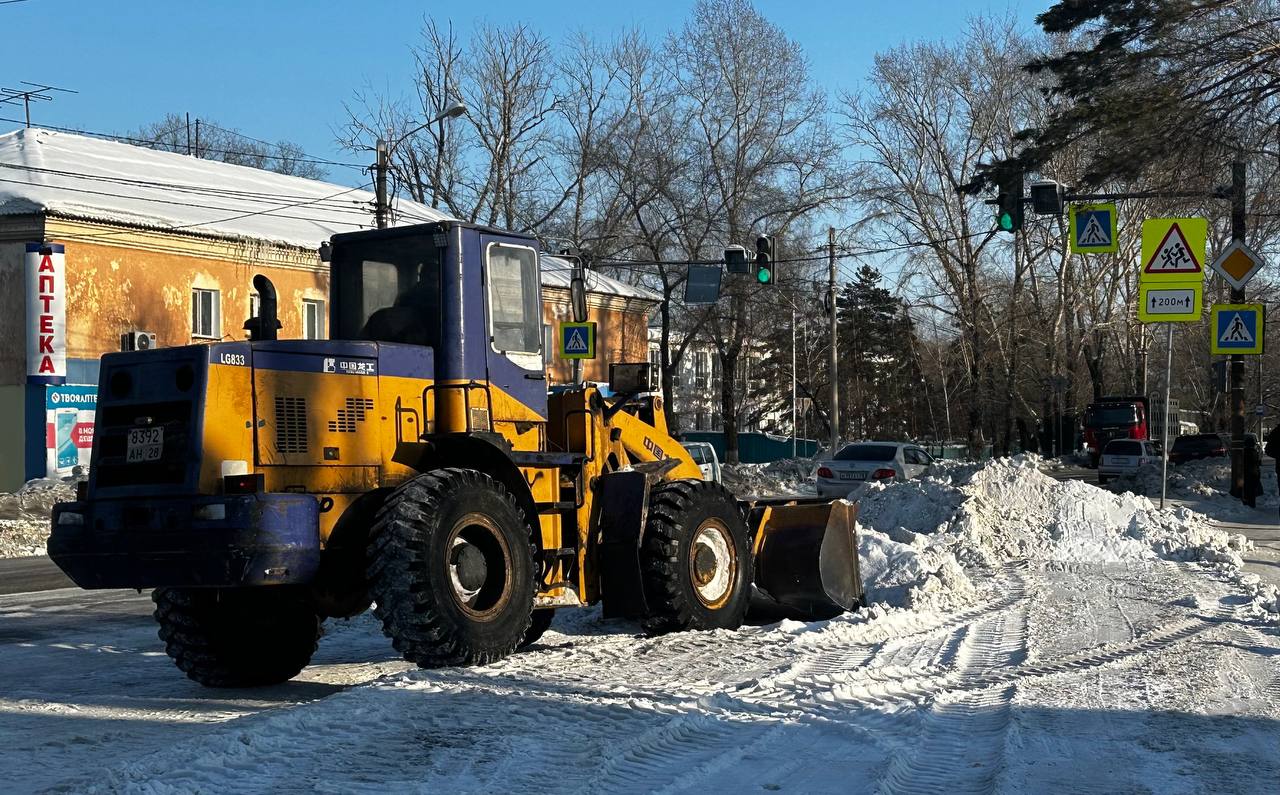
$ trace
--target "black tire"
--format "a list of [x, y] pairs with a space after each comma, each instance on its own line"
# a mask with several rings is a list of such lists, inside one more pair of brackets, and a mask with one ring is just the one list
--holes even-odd
[[[732, 494], [720, 484], [708, 481], [684, 480], [663, 483], [652, 490], [641, 556], [644, 594], [650, 611], [643, 624], [650, 634], [686, 629], [735, 629], [743, 623], [750, 596], [752, 565], [749, 532]], [[721, 573], [728, 579], [717, 581]]]
[[367, 574], [375, 612], [398, 652], [421, 667], [484, 664], [502, 658], [519, 648], [532, 624], [532, 607], [536, 584], [531, 529], [515, 498], [499, 483], [477, 470], [439, 469], [418, 476], [395, 489], [379, 512], [372, 528]]
[[293, 678], [308, 664], [317, 647], [321, 629], [321, 622], [303, 588], [291, 586], [224, 589], [157, 588], [152, 594], [160, 639], [165, 642], [166, 652], [189, 678], [209, 687], [251, 687], [277, 684]]
[[1108, 476], [1102, 474], [1098, 474], [1097, 481], [1099, 485], [1103, 485], [1107, 484], [1109, 480]]
[[520, 644], [520, 648], [525, 648], [537, 642], [549, 628], [554, 618], [555, 609], [533, 609], [531, 624]]

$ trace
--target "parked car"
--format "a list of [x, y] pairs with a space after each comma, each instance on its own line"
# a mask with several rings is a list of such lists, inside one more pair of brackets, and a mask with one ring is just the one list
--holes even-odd
[[1142, 466], [1161, 462], [1161, 457], [1154, 444], [1150, 440], [1119, 439], [1110, 441], [1103, 449], [1098, 468], [1098, 481], [1100, 485], [1107, 483], [1110, 478], [1117, 476], [1135, 474]]
[[699, 467], [702, 472], [704, 479], [716, 482], [721, 482], [721, 467], [714, 446], [706, 442], [682, 442], [682, 446], [688, 451], [693, 460]]
[[815, 477], [816, 490], [820, 496], [843, 496], [861, 483], [878, 480], [908, 480], [920, 476], [933, 461], [932, 457], [916, 444], [898, 442], [856, 442], [841, 448], [830, 461], [824, 462], [817, 470]]
[[1169, 451], [1169, 462], [1176, 465], [1189, 461], [1217, 457], [1226, 457], [1229, 452], [1229, 443], [1217, 434], [1209, 433], [1202, 434], [1180, 435], [1173, 441]]

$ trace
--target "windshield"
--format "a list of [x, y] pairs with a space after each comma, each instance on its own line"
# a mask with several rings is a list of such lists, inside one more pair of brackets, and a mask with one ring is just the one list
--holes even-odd
[[1141, 443], [1137, 441], [1116, 440], [1109, 443], [1104, 450], [1104, 454], [1115, 455], [1142, 455]]
[[344, 244], [335, 254], [336, 288], [344, 299], [338, 308], [333, 331], [335, 339], [356, 339], [414, 344], [434, 347], [438, 344], [440, 309], [440, 279], [439, 250], [430, 235], [415, 235], [365, 242]]
[[1178, 451], [1189, 450], [1205, 450], [1218, 448], [1225, 446], [1221, 438], [1214, 436], [1181, 436], [1174, 440], [1173, 449]]
[[880, 462], [893, 460], [896, 456], [897, 446], [884, 444], [853, 444], [842, 449], [834, 456], [834, 460], [841, 461], [861, 461]]
[[1090, 409], [1087, 415], [1087, 424], [1094, 426], [1115, 426], [1136, 424], [1138, 420], [1136, 406], [1130, 405], [1107, 406]]

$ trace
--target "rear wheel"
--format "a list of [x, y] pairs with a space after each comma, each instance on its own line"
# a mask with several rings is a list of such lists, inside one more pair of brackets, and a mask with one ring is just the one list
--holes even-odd
[[645, 598], [650, 612], [644, 623], [646, 630], [654, 634], [673, 630], [735, 628], [742, 624], [750, 597], [751, 559], [749, 532], [733, 495], [720, 484], [706, 481], [683, 480], [662, 484], [652, 491], [641, 556]]
[[519, 647], [524, 648], [536, 643], [549, 628], [554, 618], [555, 610], [549, 608], [533, 610], [532, 621]]
[[154, 615], [159, 625], [159, 638], [165, 642], [167, 653], [190, 678], [209, 687], [246, 687], [276, 684], [291, 679], [308, 664], [317, 647], [321, 623], [310, 600], [302, 588], [291, 585], [233, 589], [205, 589], [159, 588], [153, 591]]
[[535, 580], [531, 531], [515, 499], [501, 484], [475, 470], [441, 469], [420, 475], [397, 488], [388, 498], [373, 524], [368, 562], [368, 580], [377, 615], [396, 649], [408, 660], [424, 667], [489, 663], [511, 653], [522, 644], [531, 625]]

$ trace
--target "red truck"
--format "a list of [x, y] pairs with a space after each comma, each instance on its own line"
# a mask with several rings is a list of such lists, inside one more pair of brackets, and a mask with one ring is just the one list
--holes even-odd
[[1149, 408], [1146, 396], [1104, 397], [1087, 405], [1084, 421], [1084, 438], [1090, 466], [1096, 468], [1103, 449], [1108, 442], [1114, 439], [1131, 439], [1146, 440], [1150, 438]]

